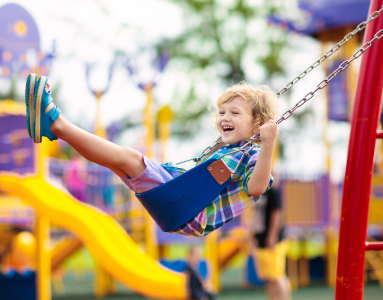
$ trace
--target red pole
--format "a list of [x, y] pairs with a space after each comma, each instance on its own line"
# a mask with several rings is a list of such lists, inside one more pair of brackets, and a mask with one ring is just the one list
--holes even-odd
[[[341, 217], [335, 295], [336, 300], [363, 300], [366, 243], [369, 206], [375, 145], [380, 114], [383, 89], [383, 39], [377, 41], [363, 54], [358, 78], [351, 123], [351, 129], [343, 193]], [[371, 40], [377, 31], [383, 28], [383, 14], [374, 21], [370, 22], [367, 26], [364, 37], [364, 42]], [[371, 0], [369, 15], [383, 6], [383, 0]]]

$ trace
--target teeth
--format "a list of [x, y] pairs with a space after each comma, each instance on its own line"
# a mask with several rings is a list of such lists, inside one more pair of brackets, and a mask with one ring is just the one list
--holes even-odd
[[223, 128], [222, 126], [223, 130], [234, 129], [232, 126], [223, 126]]

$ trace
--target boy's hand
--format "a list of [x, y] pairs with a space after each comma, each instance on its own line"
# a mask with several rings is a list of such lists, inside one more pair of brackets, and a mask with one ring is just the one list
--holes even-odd
[[269, 120], [267, 123], [263, 124], [260, 128], [260, 138], [263, 144], [268, 144], [266, 143], [274, 144], [276, 141], [278, 134], [278, 128], [276, 122], [273, 120]]
[[278, 133], [278, 129], [275, 121], [270, 121], [260, 126], [260, 138], [262, 143], [262, 147], [260, 151], [259, 155], [252, 174], [247, 184], [248, 191], [251, 196], [257, 197], [261, 196], [265, 191], [269, 183], [270, 179], [271, 170], [273, 154]]

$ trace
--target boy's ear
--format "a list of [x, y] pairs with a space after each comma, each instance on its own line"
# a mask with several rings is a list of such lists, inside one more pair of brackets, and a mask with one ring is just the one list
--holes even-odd
[[260, 123], [258, 127], [253, 129], [253, 133], [257, 133], [258, 132], [260, 127], [265, 123], [263, 122], [261, 123]]

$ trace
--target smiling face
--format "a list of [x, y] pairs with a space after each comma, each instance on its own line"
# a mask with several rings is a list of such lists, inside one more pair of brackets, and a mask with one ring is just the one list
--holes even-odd
[[243, 140], [247, 140], [254, 134], [253, 123], [253, 119], [251, 115], [251, 108], [250, 104], [246, 101], [239, 97], [235, 97], [232, 101], [223, 103], [219, 108], [219, 111], [217, 119], [217, 128], [221, 135], [223, 142], [227, 144], [234, 144], [238, 142]]

